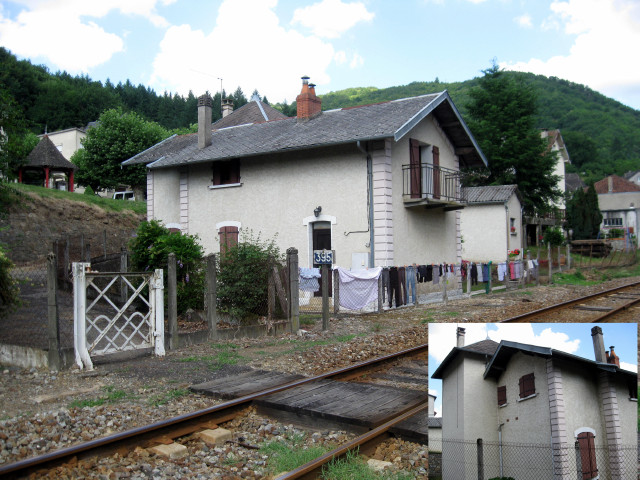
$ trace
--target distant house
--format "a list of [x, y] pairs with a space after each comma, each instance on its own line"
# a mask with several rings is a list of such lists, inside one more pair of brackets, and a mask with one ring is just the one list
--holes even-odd
[[603, 215], [603, 221], [601, 225], [601, 230], [622, 229], [631, 234], [637, 234], [640, 224], [640, 186], [617, 175], [611, 175], [593, 184], [595, 188], [598, 198], [599, 208]]
[[558, 177], [557, 187], [563, 196], [551, 206], [556, 207], [556, 213], [549, 213], [542, 217], [525, 216], [524, 221], [525, 225], [524, 230], [525, 234], [523, 239], [525, 247], [529, 245], [537, 245], [545, 230], [550, 227], [562, 228], [565, 217], [565, 208], [564, 195], [567, 189], [565, 168], [566, 164], [571, 163], [569, 155], [561, 133], [558, 129], [543, 129], [541, 132], [541, 137], [547, 140], [547, 147], [548, 151], [557, 152], [557, 160], [552, 174]]
[[73, 184], [75, 166], [67, 160], [49, 138], [46, 134], [29, 154], [26, 159], [26, 163], [19, 167], [18, 178], [19, 183], [34, 183], [49, 188], [74, 191]]
[[434, 410], [434, 404], [436, 396], [429, 394], [428, 399], [428, 427], [429, 449], [430, 452], [441, 452], [442, 426], [442, 417], [435, 417], [436, 413]]
[[47, 136], [54, 145], [67, 160], [71, 160], [72, 155], [79, 149], [82, 148], [81, 140], [86, 137], [86, 130], [79, 128], [68, 128], [70, 129], [61, 130], [40, 135], [39, 138]]
[[[636, 478], [637, 412], [637, 373], [620, 369], [620, 362], [612, 347], [610, 352], [605, 350], [602, 328], [593, 326], [591, 333], [593, 338], [595, 359], [591, 360], [550, 348], [509, 341], [494, 342], [488, 339], [468, 345], [464, 343], [464, 328], [457, 328], [458, 342], [431, 377], [442, 380], [442, 480], [478, 479], [476, 450], [464, 445], [476, 445], [478, 439], [492, 443], [500, 452], [500, 465], [494, 455], [484, 466], [485, 477], [510, 476], [520, 480], [557, 479]], [[623, 458], [625, 446], [632, 457], [632, 462]], [[582, 474], [576, 478], [576, 469]]]
[[[178, 225], [183, 232], [198, 235], [206, 252], [217, 253], [225, 243], [237, 241], [240, 230], [259, 232], [266, 238], [274, 238], [281, 250], [294, 246], [299, 250], [301, 267], [313, 267], [313, 250], [334, 249], [336, 265], [348, 268], [448, 262], [455, 263], [461, 260], [459, 218], [465, 204], [460, 183], [460, 166], [486, 166], [486, 160], [447, 92], [443, 92], [358, 107], [321, 111], [321, 99], [315, 95], [315, 87], [305, 76], [297, 104], [297, 118], [281, 118], [256, 101], [234, 112], [211, 126], [211, 99], [205, 96], [199, 98], [199, 133], [172, 137], [126, 161], [122, 165], [145, 163], [148, 168], [147, 193], [147, 217]], [[240, 116], [247, 107], [261, 115], [245, 120]]]
[[463, 189], [468, 204], [461, 214], [462, 250], [464, 259], [476, 262], [505, 261], [509, 251], [522, 248], [522, 198], [516, 185], [502, 185], [500, 186], [468, 187]]
[[640, 185], [640, 171], [628, 171], [630, 172], [626, 172], [623, 176], [624, 179], [629, 181], [638, 185]]
[[565, 173], [565, 193], [569, 193], [582, 188], [586, 187], [585, 182], [580, 178], [579, 174], [575, 173]]

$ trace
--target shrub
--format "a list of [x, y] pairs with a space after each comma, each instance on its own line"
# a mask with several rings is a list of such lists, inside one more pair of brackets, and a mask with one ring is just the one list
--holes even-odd
[[236, 320], [248, 320], [256, 316], [265, 315], [268, 297], [268, 276], [273, 266], [283, 262], [283, 257], [275, 243], [275, 238], [268, 241], [261, 240], [260, 235], [255, 236], [250, 230], [244, 238], [221, 255], [218, 265], [217, 282], [218, 311], [229, 315]]
[[94, 196], [95, 194], [94, 190], [93, 189], [89, 184], [85, 189], [84, 191], [84, 195], [89, 195]]
[[543, 240], [544, 244], [550, 243], [553, 246], [558, 246], [563, 245], [565, 239], [562, 231], [558, 228], [549, 228], [544, 231]]
[[144, 222], [138, 228], [136, 237], [130, 241], [129, 247], [132, 253], [132, 269], [140, 271], [149, 271], [162, 268], [167, 279], [167, 265], [169, 253], [175, 253], [177, 262], [177, 303], [178, 313], [183, 313], [190, 308], [195, 309], [203, 309], [204, 303], [204, 294], [205, 272], [203, 265], [203, 249], [198, 243], [198, 237], [170, 231], [156, 220]]
[[622, 238], [626, 235], [623, 229], [609, 229], [606, 233], [606, 238]]

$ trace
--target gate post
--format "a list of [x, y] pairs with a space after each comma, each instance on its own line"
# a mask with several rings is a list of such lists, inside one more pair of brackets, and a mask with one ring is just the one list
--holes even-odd
[[178, 334], [177, 311], [177, 294], [176, 263], [176, 257], [175, 253], [169, 253], [168, 258], [168, 276], [167, 280], [168, 294], [168, 348], [172, 350], [178, 347]]
[[322, 330], [324, 331], [328, 330], [329, 326], [329, 291], [328, 293], [329, 285], [329, 277], [330, 273], [329, 269], [329, 265], [323, 264], [321, 267], [322, 293]]
[[164, 296], [163, 273], [163, 269], [156, 269], [150, 283], [150, 294], [153, 295], [152, 304], [154, 308], [154, 330], [153, 334], [154, 338], [154, 353], [158, 356], [165, 356], [164, 339]]
[[210, 254], [207, 258], [206, 282], [207, 288], [206, 294], [207, 304], [207, 320], [209, 332], [209, 337], [212, 339], [218, 339], [217, 328], [218, 319], [217, 312], [217, 279], [216, 256], [215, 254]]
[[93, 365], [88, 352], [86, 344], [86, 280], [85, 273], [86, 269], [90, 268], [90, 264], [73, 262], [73, 280], [74, 302], [74, 342], [75, 362], [81, 370], [85, 367], [89, 370], [93, 370]]
[[483, 447], [483, 441], [480, 437], [477, 441], [477, 476], [478, 480], [484, 480], [485, 476], [484, 475], [484, 470]]
[[291, 247], [286, 250], [287, 258], [287, 262], [289, 278], [289, 294], [290, 298], [289, 307], [289, 318], [292, 333], [297, 333], [300, 327], [299, 318], [299, 283], [298, 260], [298, 251], [295, 247]]
[[48, 292], [48, 365], [51, 370], [60, 370], [61, 366], [59, 324], [59, 320], [57, 296], [58, 287], [57, 276], [57, 257], [55, 253], [50, 253], [47, 258], [48, 266], [48, 283], [47, 281]]

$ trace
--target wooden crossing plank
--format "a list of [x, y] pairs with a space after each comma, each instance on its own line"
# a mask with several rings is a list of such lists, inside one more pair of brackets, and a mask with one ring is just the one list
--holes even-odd
[[390, 429], [390, 433], [412, 441], [426, 445], [428, 445], [428, 411], [422, 411], [410, 418], [398, 424]]
[[373, 378], [390, 381], [401, 383], [418, 384], [423, 382], [426, 384], [427, 379], [426, 375], [422, 376], [425, 378], [420, 378], [400, 375], [386, 374], [372, 374], [371, 377]]
[[191, 386], [190, 389], [194, 392], [212, 396], [216, 396], [225, 399], [237, 398], [281, 385], [287, 383], [305, 378], [300, 375], [287, 374], [257, 370], [253, 370], [235, 375], [231, 375], [217, 378], [211, 381]]
[[577, 305], [579, 306], [575, 306], [572, 308], [579, 310], [592, 311], [603, 312], [607, 312], [613, 310], [613, 307], [588, 306], [586, 305]]

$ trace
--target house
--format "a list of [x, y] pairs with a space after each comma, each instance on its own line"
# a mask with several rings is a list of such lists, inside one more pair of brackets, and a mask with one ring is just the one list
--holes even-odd
[[281, 251], [293, 246], [299, 250], [299, 266], [313, 267], [313, 250], [335, 250], [334, 264], [347, 268], [461, 261], [459, 213], [465, 204], [460, 185], [460, 166], [486, 166], [486, 160], [447, 92], [443, 92], [358, 107], [321, 111], [321, 101], [307, 77], [303, 77], [302, 91], [297, 98], [297, 117], [268, 119], [241, 124], [233, 119], [242, 108], [221, 119], [235, 124], [219, 128], [211, 125], [211, 99], [207, 95], [199, 98], [199, 134], [174, 136], [124, 162], [124, 166], [142, 163], [147, 165], [147, 217], [180, 227], [183, 233], [197, 234], [206, 253], [218, 253], [224, 243], [236, 241], [241, 230], [259, 232], [263, 238], [274, 238]]
[[630, 172], [626, 172], [623, 176], [624, 179], [636, 184], [636, 185], [640, 185], [640, 171], [628, 171]]
[[[488, 339], [468, 345], [464, 343], [465, 328], [457, 328], [457, 343], [431, 377], [442, 380], [443, 415], [442, 438], [442, 479], [478, 479], [476, 452], [469, 449], [458, 450], [446, 447], [462, 441], [475, 444], [479, 439], [496, 444], [502, 461], [485, 465], [485, 477], [510, 476], [520, 479], [575, 479], [577, 469], [582, 472], [582, 479], [605, 478], [620, 479], [635, 478], [637, 467], [637, 372], [623, 370], [613, 348], [605, 352], [603, 331], [597, 326], [590, 329], [594, 347], [594, 361], [553, 349], [504, 340], [498, 343]], [[625, 463], [622, 457], [626, 446], [634, 459]]]
[[565, 173], [565, 193], [569, 193], [573, 192], [578, 189], [586, 187], [585, 183], [580, 177], [578, 173]]
[[547, 151], [556, 152], [556, 163], [552, 174], [558, 177], [557, 189], [561, 192], [562, 196], [550, 206], [556, 211], [547, 213], [543, 216], [525, 216], [524, 221], [525, 225], [524, 230], [525, 234], [523, 239], [525, 247], [529, 245], [537, 245], [545, 230], [551, 227], [558, 228], [562, 228], [565, 217], [566, 206], [564, 200], [564, 195], [567, 189], [565, 166], [571, 163], [569, 155], [561, 133], [558, 129], [543, 129], [540, 137], [547, 140]]
[[593, 184], [598, 196], [598, 202], [600, 210], [603, 216], [603, 221], [601, 225], [601, 230], [606, 231], [613, 229], [623, 230], [629, 234], [636, 235], [640, 226], [640, 186], [617, 175], [611, 175]]
[[25, 164], [19, 167], [18, 176], [19, 183], [34, 183], [42, 185], [46, 188], [67, 189], [67, 184], [69, 192], [74, 192], [73, 181], [75, 166], [64, 157], [47, 135], [45, 135], [28, 155]]
[[57, 131], [43, 134], [38, 136], [40, 138], [47, 136], [55, 146], [67, 160], [71, 160], [72, 155], [79, 149], [82, 148], [81, 142], [86, 136], [86, 130], [81, 128], [71, 128]]
[[499, 185], [501, 186], [467, 187], [463, 189], [465, 198], [468, 204], [461, 213], [462, 251], [464, 259], [475, 262], [504, 261], [508, 256], [508, 251], [522, 248], [521, 234], [522, 230], [522, 198], [516, 185]]
[[[438, 413], [434, 411], [434, 405], [436, 396], [430, 393], [428, 395], [428, 428], [429, 448], [429, 452], [441, 452], [442, 428], [442, 417], [438, 417], [434, 416]], [[431, 457], [430, 459], [430, 465], [431, 463]]]

